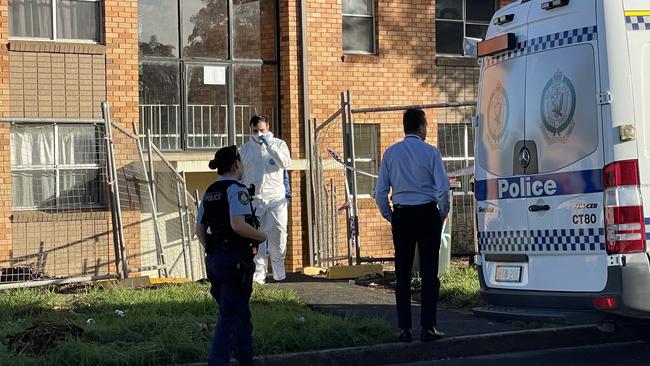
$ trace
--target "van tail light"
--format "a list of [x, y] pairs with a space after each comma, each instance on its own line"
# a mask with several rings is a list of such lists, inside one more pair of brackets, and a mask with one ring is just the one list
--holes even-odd
[[606, 166], [603, 171], [604, 175], [605, 201], [605, 219], [607, 251], [610, 254], [619, 254], [643, 252], [646, 250], [644, 217], [641, 197], [638, 164], [637, 160], [627, 160], [612, 163]]
[[596, 297], [598, 298], [594, 298], [593, 302], [596, 309], [603, 310], [609, 310], [613, 309], [617, 307], [617, 303], [616, 298], [612, 297]]

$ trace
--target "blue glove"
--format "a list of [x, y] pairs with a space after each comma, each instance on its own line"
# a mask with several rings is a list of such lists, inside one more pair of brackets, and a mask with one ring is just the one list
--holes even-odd
[[268, 147], [270, 147], [270, 137], [267, 135], [260, 135], [259, 138], [262, 143]]

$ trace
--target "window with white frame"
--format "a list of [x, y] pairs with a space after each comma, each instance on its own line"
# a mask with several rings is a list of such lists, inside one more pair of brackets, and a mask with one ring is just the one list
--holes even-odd
[[343, 46], [343, 51], [347, 53], [360, 53], [369, 54], [375, 52], [375, 11], [374, 0], [342, 0]]
[[[459, 172], [471, 166], [474, 162], [474, 129], [471, 123], [438, 123], [438, 147], [442, 157], [447, 173]], [[464, 174], [459, 177], [462, 185], [460, 189], [454, 193], [457, 194], [470, 193], [469, 174]]]
[[437, 0], [435, 5], [436, 9], [436, 54], [463, 55], [463, 43], [464, 37], [483, 39], [487, 31], [489, 23], [496, 10], [496, 0]]
[[12, 210], [36, 210], [51, 211], [100, 208], [104, 207], [104, 165], [105, 161], [103, 140], [99, 126], [89, 125], [56, 124], [52, 125], [14, 124], [11, 129], [11, 138]]
[[101, 0], [9, 0], [9, 29], [10, 37], [15, 38], [43, 39], [54, 40], [78, 40], [99, 42], [101, 33]]
[[[378, 155], [379, 129], [379, 124], [355, 124], [354, 125], [355, 161], [356, 168], [374, 175], [378, 175], [379, 163]], [[370, 197], [374, 193], [376, 181], [374, 178], [363, 174], [357, 174], [357, 195], [364, 196]]]

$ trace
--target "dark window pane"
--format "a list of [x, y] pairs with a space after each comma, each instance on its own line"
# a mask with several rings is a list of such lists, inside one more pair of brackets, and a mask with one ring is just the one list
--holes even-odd
[[436, 21], [436, 52], [440, 54], [463, 54], [463, 22]]
[[491, 19], [495, 11], [495, 1], [491, 0], [466, 0], [466, 20], [471, 22], [472, 21], [478, 21], [489, 22]]
[[138, 28], [139, 48], [140, 56], [175, 57], [179, 57], [178, 12], [178, 5], [177, 0], [138, 0]]
[[21, 37], [48, 38], [52, 38], [52, 0], [9, 0], [9, 28], [10, 36]]
[[234, 53], [234, 58], [241, 59], [264, 59], [271, 60], [275, 59], [275, 0], [233, 0], [234, 10], [234, 33], [233, 37]]
[[57, 207], [63, 209], [68, 209], [90, 207], [97, 207], [103, 205], [103, 176], [100, 169], [76, 169], [72, 170], [64, 169], [59, 172], [60, 186], [60, 194]]
[[182, 34], [183, 56], [192, 57], [208, 57], [222, 59], [228, 58], [228, 13], [227, 0], [184, 0], [181, 2], [183, 15]]
[[98, 41], [100, 37], [99, 32], [99, 21], [100, 3], [96, 1], [59, 0], [57, 0], [57, 37], [63, 39], [74, 39], [93, 40]]
[[372, 124], [354, 124], [355, 159], [371, 159], [376, 160], [377, 156], [377, 132], [376, 125]]
[[466, 25], [466, 37], [484, 39], [487, 31], [488, 27], [487, 25], [477, 25], [470, 24]]
[[100, 165], [104, 164], [104, 156], [101, 154], [103, 150], [102, 141], [102, 136], [95, 126], [80, 126], [62, 125], [58, 127], [59, 157], [58, 163], [63, 166], [68, 165], [93, 164]]
[[225, 146], [227, 142], [227, 126], [228, 122], [227, 115], [227, 80], [225, 76], [227, 72], [227, 66], [213, 66], [193, 65], [187, 67], [187, 106], [186, 113], [188, 148], [213, 148]]
[[262, 115], [266, 116], [269, 122], [269, 128], [273, 130], [276, 127], [274, 121], [276, 97], [276, 79], [275, 66], [249, 65], [237, 65], [234, 70], [235, 110], [235, 119], [236, 143], [238, 146], [247, 141], [250, 133], [249, 124], [250, 119], [255, 115]]
[[463, 11], [462, 8], [462, 0], [436, 0], [436, 19], [447, 19], [462, 20]]
[[[376, 179], [365, 175], [357, 173], [357, 193], [365, 195], [373, 195], [375, 186]], [[375, 175], [377, 174], [376, 163], [374, 162], [356, 162], [356, 167], [361, 170]]]
[[154, 144], [163, 149], [180, 149], [180, 135], [181, 131], [180, 122], [180, 102], [179, 87], [180, 74], [178, 62], [144, 62], [140, 64], [139, 102], [140, 128], [142, 135], [150, 129]]
[[343, 10], [343, 14], [366, 15], [373, 15], [373, 9], [374, 0], [342, 0]]
[[[378, 156], [378, 149], [377, 142], [379, 138], [378, 133], [378, 126], [375, 124], [354, 124], [354, 131], [355, 153], [355, 163], [357, 168], [365, 172], [375, 175], [377, 174], [379, 161]], [[373, 194], [376, 181], [374, 178], [361, 174], [357, 174], [357, 188], [359, 194]]]
[[370, 53], [374, 52], [374, 43], [373, 24], [374, 18], [364, 17], [355, 17], [343, 16], [343, 51], [353, 51], [366, 52]]

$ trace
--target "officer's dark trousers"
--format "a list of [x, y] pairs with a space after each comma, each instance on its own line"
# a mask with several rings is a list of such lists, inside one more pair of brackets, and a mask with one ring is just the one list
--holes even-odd
[[396, 302], [398, 314], [398, 325], [400, 329], [412, 329], [411, 308], [411, 277], [416, 245], [419, 249], [420, 263], [420, 274], [422, 281], [421, 323], [423, 329], [430, 329], [435, 326], [437, 321], [436, 314], [440, 283], [437, 276], [442, 223], [437, 206], [433, 203], [424, 205], [395, 207], [392, 216], [392, 231], [395, 250], [396, 268]]
[[254, 269], [251, 262], [250, 269], [244, 272], [236, 267], [240, 262], [240, 255], [237, 251], [225, 250], [218, 250], [212, 253], [207, 254], [206, 259], [207, 276], [211, 283], [211, 293], [219, 305], [219, 316], [208, 360], [208, 366], [222, 366], [229, 365], [231, 354], [234, 353], [235, 358], [239, 360], [241, 365], [251, 365], [253, 355], [251, 314], [249, 302], [252, 291], [252, 274]]

